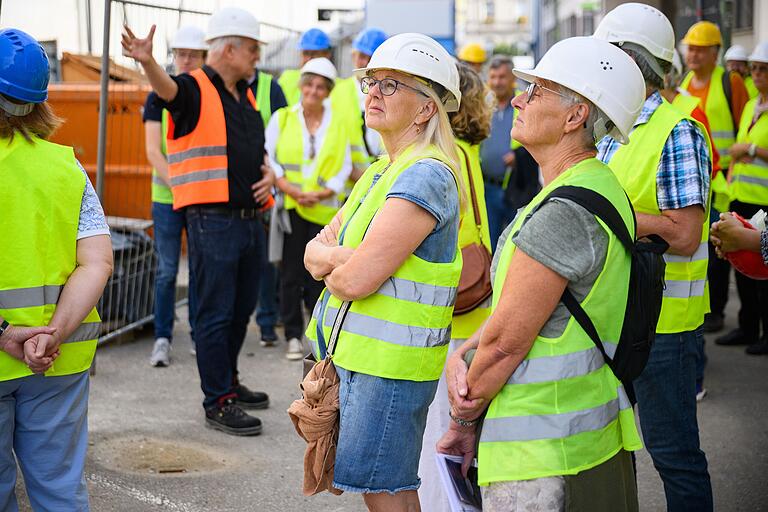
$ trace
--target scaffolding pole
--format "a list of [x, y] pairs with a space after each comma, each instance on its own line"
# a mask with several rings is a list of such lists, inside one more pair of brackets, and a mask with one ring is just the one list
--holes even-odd
[[111, 0], [104, 0], [104, 21], [101, 64], [99, 110], [98, 142], [97, 157], [96, 191], [99, 198], [103, 200], [105, 168], [107, 114], [109, 109], [108, 100], [109, 68], [110, 63], [109, 56], [110, 39], [111, 17]]

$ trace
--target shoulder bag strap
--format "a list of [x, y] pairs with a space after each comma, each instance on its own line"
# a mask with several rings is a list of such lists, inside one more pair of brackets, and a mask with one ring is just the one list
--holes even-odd
[[475, 223], [476, 226], [480, 232], [482, 222], [481, 221], [481, 216], [479, 211], [477, 199], [473, 180], [472, 171], [467, 152], [461, 146], [457, 145], [463, 156], [467, 170], [470, 193]]

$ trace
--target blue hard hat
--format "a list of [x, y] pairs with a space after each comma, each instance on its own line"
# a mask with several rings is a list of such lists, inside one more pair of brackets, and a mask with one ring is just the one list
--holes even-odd
[[28, 34], [18, 29], [5, 29], [0, 32], [0, 92], [8, 97], [28, 103], [41, 103], [47, 99], [47, 90], [49, 79], [49, 62], [46, 53], [38, 41]]
[[330, 38], [325, 32], [317, 28], [312, 28], [303, 33], [299, 42], [298, 49], [304, 51], [328, 50], [331, 46]]
[[358, 51], [369, 56], [373, 55], [375, 51], [388, 37], [384, 31], [376, 28], [367, 28], [358, 34], [352, 44], [353, 48]]

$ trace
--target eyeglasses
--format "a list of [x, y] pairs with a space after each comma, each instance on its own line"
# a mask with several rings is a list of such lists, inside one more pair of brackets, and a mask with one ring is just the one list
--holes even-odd
[[392, 78], [386, 78], [381, 80], [377, 80], [371, 77], [363, 77], [361, 81], [361, 90], [364, 94], [368, 94], [371, 88], [378, 84], [380, 92], [384, 96], [391, 96], [397, 91], [398, 87], [403, 87], [411, 90], [428, 98], [428, 95], [420, 90]]
[[535, 83], [531, 83], [526, 89], [526, 104], [530, 104], [532, 100], [535, 95], [535, 92], [537, 88], [551, 92], [557, 95], [563, 97], [567, 97], [563, 94], [558, 92]]
[[309, 137], [310, 148], [309, 149], [309, 158], [310, 160], [314, 160], [316, 153], [315, 142], [316, 142], [314, 134], [310, 134]]

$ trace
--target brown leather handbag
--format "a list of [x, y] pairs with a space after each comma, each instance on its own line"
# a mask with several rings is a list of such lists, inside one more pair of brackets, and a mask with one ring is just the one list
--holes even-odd
[[[465, 314], [475, 309], [487, 299], [492, 293], [491, 279], [490, 274], [491, 256], [488, 250], [482, 243], [481, 218], [469, 158], [463, 147], [457, 146], [463, 155], [467, 170], [473, 213], [473, 219], [478, 232], [478, 239], [481, 243], [473, 243], [461, 248], [463, 263], [454, 311], [454, 315]], [[464, 221], [470, 220], [465, 217]]]

